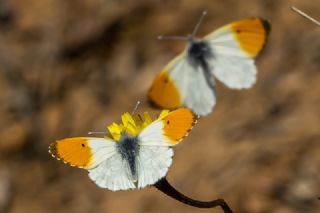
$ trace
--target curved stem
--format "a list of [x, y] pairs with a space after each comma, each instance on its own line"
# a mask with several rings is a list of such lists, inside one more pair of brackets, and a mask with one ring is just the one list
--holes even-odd
[[201, 201], [190, 198], [179, 192], [168, 182], [166, 178], [162, 178], [154, 185], [157, 189], [161, 191], [170, 197], [185, 204], [199, 208], [213, 208], [219, 206], [223, 209], [225, 213], [233, 213], [233, 212], [226, 202], [222, 199], [218, 199], [210, 201]]

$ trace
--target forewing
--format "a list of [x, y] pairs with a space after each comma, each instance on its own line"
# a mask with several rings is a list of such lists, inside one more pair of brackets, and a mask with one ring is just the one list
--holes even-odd
[[186, 108], [181, 108], [168, 113], [167, 115], [156, 120], [144, 129], [142, 131], [138, 136], [139, 142], [140, 145], [151, 146], [172, 146], [178, 144], [188, 133], [192, 128], [195, 123], [196, 123], [197, 117], [190, 109]]
[[[181, 55], [172, 60], [168, 65], [164, 67], [164, 68], [154, 80], [148, 92], [148, 97], [151, 102], [158, 106], [162, 108], [169, 109], [174, 109], [180, 107], [183, 103], [183, 96], [184, 84], [186, 84], [185, 77], [183, 73], [183, 67], [184, 65], [183, 56]], [[177, 81], [177, 77], [179, 77], [179, 82]]]
[[208, 62], [213, 73], [216, 78], [225, 84], [230, 88], [238, 89], [249, 88], [256, 82], [256, 67], [254, 63], [254, 57], [261, 51], [265, 44], [270, 30], [270, 26], [267, 21], [260, 18], [252, 18], [231, 23], [217, 30], [205, 37], [205, 39], [210, 45], [214, 56], [213, 59]]
[[[174, 109], [183, 106], [190, 108], [198, 115], [205, 115], [211, 112], [216, 102], [216, 98], [214, 88], [211, 86], [214, 85], [213, 78], [210, 76], [205, 76], [205, 74], [201, 67], [197, 68], [188, 62], [185, 51], [165, 67], [155, 79], [148, 93], [149, 99], [158, 106], [165, 109]], [[207, 84], [211, 81], [211, 85]]]
[[260, 18], [253, 18], [249, 19], [246, 19], [234, 22], [220, 28], [216, 30], [212, 33], [206, 36], [205, 39], [207, 41], [213, 46], [214, 52], [220, 54], [230, 56], [234, 56], [248, 58], [254, 58], [263, 48], [267, 40], [270, 29], [270, 24], [266, 21]]
[[49, 150], [52, 156], [72, 166], [75, 166], [81, 168], [90, 169], [95, 167], [105, 160], [113, 156], [116, 152], [115, 142], [110, 139], [90, 137], [75, 137], [73, 138], [69, 138], [58, 140], [50, 145]]

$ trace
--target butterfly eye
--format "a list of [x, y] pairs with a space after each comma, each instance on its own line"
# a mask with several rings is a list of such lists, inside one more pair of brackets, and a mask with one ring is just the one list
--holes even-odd
[[170, 123], [170, 121], [168, 119], [166, 123], [167, 123], [168, 126]]
[[83, 144], [80, 145], [83, 147], [85, 147], [85, 145]]
[[168, 83], [169, 79], [168, 81], [168, 78], [165, 78], [164, 81], [164, 83]]
[[238, 29], [237, 31], [236, 29], [236, 33], [240, 34], [242, 31]]

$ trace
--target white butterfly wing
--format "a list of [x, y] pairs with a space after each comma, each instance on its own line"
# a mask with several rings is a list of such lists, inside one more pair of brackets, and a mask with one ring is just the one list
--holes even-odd
[[214, 53], [219, 53], [220, 55], [238, 57], [242, 58], [246, 58], [250, 57], [240, 46], [238, 41], [234, 37], [232, 29], [227, 28], [223, 28], [215, 31], [211, 34], [208, 35], [204, 38], [210, 45], [212, 49], [213, 47]]
[[139, 154], [137, 158], [138, 180], [138, 188], [142, 188], [155, 183], [160, 179], [166, 175], [168, 171], [168, 169], [172, 163], [172, 159], [173, 153], [172, 148], [164, 146], [147, 146], [141, 145], [140, 148]]
[[192, 112], [192, 111], [186, 108], [181, 108], [167, 114], [159, 119], [156, 120], [148, 126], [139, 134], [138, 139], [140, 147], [139, 154], [137, 158], [138, 176], [138, 188], [142, 188], [148, 185], [152, 185], [167, 174], [169, 168], [172, 162], [173, 151], [171, 147], [179, 143], [188, 133], [196, 122], [196, 116]]
[[235, 89], [243, 89], [252, 87], [256, 80], [256, 76], [257, 70], [253, 59], [247, 58], [243, 58], [228, 56], [221, 55], [218, 53], [215, 58], [209, 61], [209, 65], [215, 77], [226, 85], [230, 88]]
[[[214, 79], [210, 76], [205, 76], [204, 71], [201, 67], [195, 68], [195, 66], [191, 65], [187, 58], [187, 57], [184, 53], [178, 62], [178, 66], [174, 67], [169, 72], [170, 76], [176, 84], [181, 92], [183, 103], [183, 105], [193, 110], [196, 114], [201, 115], [205, 115], [210, 113], [216, 103], [216, 97], [214, 87]], [[207, 84], [210, 82], [211, 85]]]
[[107, 188], [114, 191], [135, 188], [132, 180], [130, 171], [126, 162], [121, 157], [116, 147], [116, 142], [110, 139], [90, 137], [76, 137], [74, 138], [68, 138], [54, 142], [50, 146], [50, 153], [55, 157], [62, 160], [66, 163], [88, 170], [90, 179], [94, 181], [100, 188]]
[[90, 141], [89, 146], [91, 147], [92, 151], [92, 162], [93, 160], [92, 168], [96, 167], [98, 165], [102, 162], [111, 157], [117, 152], [115, 146], [115, 141], [111, 140], [112, 139], [100, 138], [95, 138], [91, 137], [89, 141]]
[[106, 188], [113, 191], [124, 190], [136, 188], [136, 187], [132, 179], [132, 176], [129, 168], [127, 163], [118, 152], [111, 157], [101, 163], [96, 167], [92, 169], [88, 170], [90, 179], [94, 181], [98, 186], [102, 188]]
[[[205, 72], [200, 65], [196, 70], [192, 65], [188, 65], [185, 69], [186, 72], [188, 69], [188, 85], [185, 90], [184, 105], [188, 107], [193, 110], [197, 114], [203, 116], [209, 114], [213, 109], [216, 103], [216, 96], [214, 78], [210, 75], [205, 76]], [[186, 63], [190, 63], [187, 60]]]
[[[148, 93], [149, 99], [157, 105], [166, 109], [174, 109], [183, 106], [190, 107], [197, 115], [205, 115], [211, 112], [216, 102], [216, 98], [214, 89], [210, 87], [215, 84], [214, 83], [212, 78], [206, 79], [202, 70], [198, 70], [189, 63], [185, 52], [174, 59], [165, 67], [154, 81]], [[209, 86], [207, 82], [211, 82], [211, 86]]]
[[265, 44], [270, 27], [267, 22], [259, 18], [252, 18], [234, 22], [217, 30], [205, 37], [205, 39], [209, 44], [215, 57], [208, 62], [214, 75], [214, 76], [230, 88], [237, 89], [250, 88], [256, 81], [256, 73], [257, 73], [253, 58], [259, 53]]

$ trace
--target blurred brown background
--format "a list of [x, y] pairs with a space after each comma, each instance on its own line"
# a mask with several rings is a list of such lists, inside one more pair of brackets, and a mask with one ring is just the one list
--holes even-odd
[[[121, 113], [132, 110], [137, 100], [141, 100], [142, 104], [138, 111], [150, 110], [145, 97], [147, 90], [156, 74], [170, 59], [183, 50], [185, 43], [180, 41], [159, 41], [155, 38], [160, 35], [186, 35], [191, 32], [204, 8], [209, 12], [197, 35], [202, 36], [222, 25], [247, 17], [260, 16], [271, 21], [272, 31], [266, 48], [257, 61], [258, 71], [258, 81], [252, 89], [243, 91], [230, 90], [218, 82], [218, 103], [214, 112], [201, 120], [184, 142], [175, 148], [174, 160], [167, 177], [179, 190], [193, 198], [207, 200], [219, 197], [224, 198], [236, 212], [320, 212], [320, 206], [320, 169], [320, 28], [292, 12], [288, 6], [293, 5], [319, 19], [320, 4], [318, 0], [301, 1], [253, 0], [248, 1], [190, 0], [171, 1], [167, 0], [71, 0], [0, 0], [0, 161], [0, 212], [128, 212], [132, 213], [149, 212], [222, 212], [219, 208], [202, 210], [183, 205], [152, 188], [131, 191], [113, 192], [99, 188], [88, 179], [86, 171], [66, 166], [52, 158], [47, 151], [48, 145], [56, 139], [74, 136], [86, 136], [88, 131], [104, 131], [106, 126], [113, 121], [119, 121]], [[151, 110], [155, 115], [159, 111]]]

